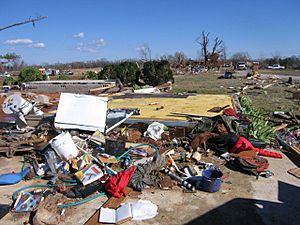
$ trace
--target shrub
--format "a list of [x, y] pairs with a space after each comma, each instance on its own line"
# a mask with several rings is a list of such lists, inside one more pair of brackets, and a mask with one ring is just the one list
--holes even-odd
[[159, 61], [149, 61], [144, 64], [143, 71], [143, 75], [142, 77], [145, 83], [149, 85], [156, 86], [166, 82], [170, 81], [174, 82], [173, 74], [171, 68], [170, 70], [170, 65], [168, 61], [166, 60], [163, 60]]
[[18, 83], [18, 79], [11, 76], [9, 77], [5, 77], [3, 81], [3, 85], [10, 85], [8, 86], [13, 85], [19, 84]]
[[101, 79], [115, 79], [119, 78], [117, 76], [117, 65], [115, 64], [110, 64], [105, 66], [104, 66], [103, 70], [98, 73], [98, 78]]
[[81, 78], [81, 79], [85, 79], [96, 80], [98, 79], [98, 74], [92, 71], [88, 71], [86, 72], [85, 72]]
[[19, 81], [22, 82], [39, 81], [45, 80], [46, 77], [40, 73], [40, 72], [37, 68], [33, 67], [26, 67], [21, 70], [19, 76]]
[[120, 79], [121, 82], [126, 85], [133, 85], [138, 78], [140, 73], [139, 69], [136, 63], [127, 61], [126, 61], [119, 64], [110, 64], [105, 66], [102, 71], [98, 73], [98, 78], [101, 79]]
[[139, 75], [139, 69], [136, 63], [126, 61], [128, 62], [123, 62], [116, 67], [117, 71], [117, 78], [120, 79], [121, 82], [126, 85], [133, 85], [137, 79]]
[[57, 77], [58, 80], [70, 80], [70, 79], [69, 75], [63, 74], [59, 74]]

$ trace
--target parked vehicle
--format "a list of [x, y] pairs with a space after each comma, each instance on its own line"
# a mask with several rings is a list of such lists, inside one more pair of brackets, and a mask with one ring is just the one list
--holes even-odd
[[285, 69], [285, 67], [278, 64], [274, 64], [270, 66], [268, 66], [268, 69], [272, 69], [276, 70]]
[[246, 70], [247, 68], [247, 66], [245, 62], [238, 62], [237, 65], [237, 69], [240, 70]]
[[2, 85], [2, 90], [5, 92], [9, 91], [10, 89], [11, 91], [11, 86], [7, 85], [3, 86]]
[[7, 72], [3, 72], [5, 73], [0, 74], [0, 77], [10, 77], [11, 75]]

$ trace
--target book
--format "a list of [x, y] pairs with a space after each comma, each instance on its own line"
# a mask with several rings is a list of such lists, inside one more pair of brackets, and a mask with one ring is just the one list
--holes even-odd
[[97, 180], [103, 176], [104, 175], [102, 171], [97, 165], [91, 164], [81, 170], [75, 173], [76, 178], [81, 182], [84, 186], [89, 184]]
[[126, 222], [132, 219], [132, 214], [131, 205], [130, 203], [126, 203], [116, 209], [106, 208], [101, 207], [100, 209], [99, 220], [100, 223], [119, 224]]

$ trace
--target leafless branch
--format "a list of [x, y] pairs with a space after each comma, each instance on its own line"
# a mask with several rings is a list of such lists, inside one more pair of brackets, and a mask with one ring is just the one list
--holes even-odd
[[221, 40], [217, 37], [214, 39], [214, 46], [213, 44], [212, 54], [216, 53], [221, 54], [219, 53], [223, 52], [223, 48], [222, 47], [223, 41]]
[[13, 24], [2, 28], [0, 28], [0, 31], [16, 26], [19, 26], [25, 24], [30, 23], [34, 24], [32, 25], [35, 26], [35, 22], [36, 22], [43, 19], [48, 18], [48, 16], [39, 16], [41, 17], [37, 17], [36, 19], [31, 19], [18, 23]]
[[142, 60], [148, 61], [149, 59], [151, 62], [151, 50], [148, 44], [143, 44], [142, 46], [138, 48], [138, 50], [142, 58]]
[[210, 33], [205, 34], [205, 32], [203, 31], [201, 36], [199, 36], [196, 40], [197, 43], [201, 45], [201, 51], [204, 58], [204, 62], [206, 66], [207, 64], [207, 63], [209, 56], [208, 43], [209, 45], [209, 37]]

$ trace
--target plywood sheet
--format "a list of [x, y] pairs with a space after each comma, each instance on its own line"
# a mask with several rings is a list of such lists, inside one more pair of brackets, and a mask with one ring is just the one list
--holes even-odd
[[149, 119], [172, 120], [186, 120], [186, 117], [173, 116], [169, 114], [172, 112], [178, 112], [191, 114], [195, 114], [205, 116], [213, 116], [221, 114], [222, 112], [219, 113], [207, 112], [210, 109], [217, 106], [223, 106], [228, 105], [232, 106], [231, 96], [225, 95], [198, 95], [194, 96], [190, 96], [186, 98], [157, 98], [153, 97], [145, 98], [135, 98], [113, 99], [109, 101], [108, 106], [110, 108], [140, 108], [141, 116], [133, 116], [130, 118]]

